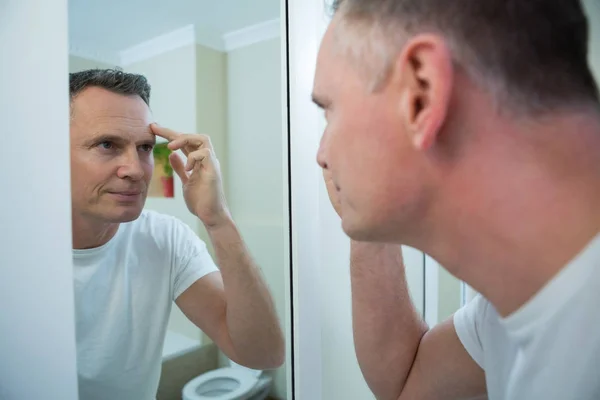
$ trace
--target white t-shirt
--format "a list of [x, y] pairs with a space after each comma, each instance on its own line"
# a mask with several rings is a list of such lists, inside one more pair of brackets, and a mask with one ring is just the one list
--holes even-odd
[[531, 299], [515, 312], [503, 319], [488, 301], [479, 295], [454, 315], [454, 323], [458, 336], [469, 354], [485, 371], [489, 400], [600, 400], [600, 234], [584, 250]]
[[218, 270], [205, 245], [189, 227], [175, 218], [144, 210], [140, 217], [133, 222], [121, 224], [117, 233], [110, 241], [101, 247], [87, 250], [73, 250], [76, 319], [77, 359], [80, 400], [146, 400], [155, 399], [161, 370], [161, 357], [164, 338], [173, 301], [196, 281], [206, 275]]

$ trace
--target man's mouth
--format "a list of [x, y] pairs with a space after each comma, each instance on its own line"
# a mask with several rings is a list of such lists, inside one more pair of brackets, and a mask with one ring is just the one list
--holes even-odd
[[140, 190], [130, 190], [126, 191], [112, 191], [108, 193], [115, 194], [125, 196], [137, 196], [141, 194], [143, 192]]
[[139, 190], [127, 190], [125, 191], [109, 191], [108, 193], [119, 202], [138, 202], [138, 201], [141, 197], [143, 192]]

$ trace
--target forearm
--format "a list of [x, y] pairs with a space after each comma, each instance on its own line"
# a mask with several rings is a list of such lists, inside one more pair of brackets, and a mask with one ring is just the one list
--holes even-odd
[[419, 316], [411, 301], [406, 281], [401, 249], [400, 245], [361, 243], [353, 241], [351, 247], [351, 268], [353, 324], [355, 347], [360, 366], [367, 383], [378, 399], [387, 400], [396, 400], [401, 393], [414, 361], [421, 339], [427, 330], [426, 325]]
[[232, 220], [208, 230], [223, 280], [227, 306], [225, 319], [230, 338], [236, 354], [244, 363], [257, 369], [275, 368], [282, 364], [285, 352], [283, 335], [276, 312], [273, 300], [259, 269], [254, 263], [238, 230]]

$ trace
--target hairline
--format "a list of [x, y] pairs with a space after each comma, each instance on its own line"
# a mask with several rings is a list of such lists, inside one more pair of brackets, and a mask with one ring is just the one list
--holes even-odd
[[142, 96], [136, 93], [121, 93], [115, 90], [110, 89], [98, 84], [90, 83], [92, 84], [88, 84], [74, 94], [70, 94], [69, 99], [69, 108], [70, 112], [69, 113], [71, 120], [74, 116], [74, 102], [80, 95], [86, 91], [91, 88], [98, 88], [115, 94], [120, 96], [127, 97], [136, 97], [143, 101], [150, 111], [152, 112], [150, 105], [144, 100]]
[[[510, 84], [503, 78], [499, 78], [487, 68], [477, 63], [477, 56], [466, 46], [461, 46], [458, 40], [450, 34], [430, 26], [413, 27], [410, 31], [402, 26], [411, 22], [395, 23], [373, 14], [361, 15], [348, 11], [345, 6], [348, 1], [338, 1], [338, 8], [333, 9], [335, 17], [339, 18], [340, 22], [336, 28], [335, 38], [337, 46], [340, 46], [344, 56], [348, 57], [366, 81], [369, 91], [376, 92], [383, 87], [391, 71], [394, 61], [412, 38], [422, 34], [430, 33], [442, 38], [447, 45], [455, 68], [461, 71], [479, 87], [488, 92], [497, 112], [515, 117], [530, 117], [545, 116], [550, 113], [564, 111], [597, 111], [597, 104], [585, 100], [560, 102], [545, 106], [543, 101], [535, 102], [535, 94], [511, 93]], [[373, 43], [383, 44], [377, 50], [385, 49], [386, 53], [377, 66], [365, 65], [364, 59], [371, 54]], [[354, 34], [355, 42], [350, 41], [345, 43], [342, 34], [347, 37], [350, 32], [358, 33], [361, 27], [368, 30], [369, 34], [358, 35]], [[399, 38], [395, 43], [390, 43], [390, 38]]]

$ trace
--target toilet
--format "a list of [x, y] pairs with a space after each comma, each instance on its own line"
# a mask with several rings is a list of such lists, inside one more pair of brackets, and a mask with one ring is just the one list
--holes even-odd
[[264, 400], [268, 396], [271, 386], [272, 378], [262, 373], [263, 371], [250, 369], [230, 361], [230, 366], [207, 372], [189, 381], [184, 387], [182, 393], [183, 400]]

